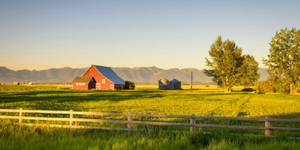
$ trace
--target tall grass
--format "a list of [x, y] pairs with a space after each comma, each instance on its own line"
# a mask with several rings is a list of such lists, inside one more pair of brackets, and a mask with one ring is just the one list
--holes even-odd
[[280, 138], [270, 138], [230, 135], [226, 132], [219, 132], [212, 134], [204, 134], [200, 132], [191, 133], [187, 132], [183, 133], [177, 133], [157, 131], [147, 132], [149, 131], [134, 132], [114, 131], [79, 129], [64, 129], [44, 127], [35, 127], [17, 126], [7, 121], [5, 122], [1, 122], [0, 139], [0, 149], [10, 150], [21, 149], [27, 150], [40, 149], [46, 150], [59, 149], [65, 149], [80, 150], [84, 149], [89, 150], [111, 150], [134, 149], [138, 150], [141, 149], [188, 149], [205, 149], [209, 150], [218, 149], [283, 149], [298, 149], [300, 145], [299, 141], [294, 139]]

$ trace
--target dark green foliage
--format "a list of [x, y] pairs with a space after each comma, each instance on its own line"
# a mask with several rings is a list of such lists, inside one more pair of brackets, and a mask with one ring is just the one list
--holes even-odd
[[128, 89], [135, 89], [135, 83], [131, 81], [125, 81], [125, 88]]
[[247, 54], [243, 56], [243, 63], [241, 67], [240, 68], [241, 77], [240, 84], [241, 85], [245, 87], [253, 86], [256, 80], [257, 81], [259, 79], [260, 75], [257, 73], [258, 69], [258, 63], [253, 56]]
[[216, 83], [221, 87], [225, 89], [225, 91], [230, 92], [233, 86], [240, 85], [249, 86], [254, 84], [254, 82], [260, 77], [257, 73], [258, 68], [258, 64], [255, 60], [253, 56], [247, 55], [242, 56], [242, 49], [237, 46], [234, 41], [226, 40], [223, 43], [221, 35], [219, 36], [211, 46], [209, 53], [211, 57], [212, 61], [211, 61], [206, 58], [206, 65], [211, 69], [205, 69], [204, 72], [206, 75], [213, 78], [212, 80]]
[[288, 89], [291, 94], [297, 93], [297, 88], [299, 88], [300, 78], [300, 31], [293, 27], [290, 31], [286, 28], [276, 32], [270, 43], [270, 54], [268, 55], [268, 59], [263, 59], [264, 64], [269, 67], [268, 73], [270, 74], [269, 80], [270, 80], [280, 87], [281, 89], [285, 89], [287, 85], [291, 86]]
[[[204, 135], [204, 134], [200, 132], [195, 132], [197, 133], [192, 133], [189, 137], [189, 139], [192, 145], [193, 145], [198, 148], [204, 148], [208, 146], [212, 137], [210, 136], [212, 135]], [[199, 142], [200, 141], [202, 142]]]
[[246, 88], [242, 89], [242, 91], [254, 91], [254, 89], [252, 88]]

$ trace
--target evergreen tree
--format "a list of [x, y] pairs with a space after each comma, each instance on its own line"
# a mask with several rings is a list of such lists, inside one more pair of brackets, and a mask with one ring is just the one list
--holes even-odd
[[232, 88], [234, 85], [238, 85], [240, 81], [240, 68], [243, 63], [242, 50], [242, 48], [238, 48], [234, 41], [226, 40], [223, 43], [221, 35], [219, 36], [211, 46], [210, 49], [209, 54], [211, 57], [212, 61], [211, 61], [206, 58], [206, 65], [211, 69], [205, 69], [204, 72], [207, 76], [213, 77], [213, 81], [223, 88], [228, 92], [231, 92]]
[[248, 55], [243, 55], [243, 63], [240, 69], [241, 77], [240, 84], [245, 87], [252, 86], [254, 85], [255, 81], [257, 81], [259, 79], [260, 75], [257, 73], [258, 69], [258, 63], [253, 56], [246, 54]]
[[269, 67], [268, 72], [270, 75], [270, 80], [274, 81], [274, 83], [281, 83], [283, 88], [284, 86], [288, 84], [290, 88], [289, 87], [290, 94], [298, 93], [297, 92], [296, 87], [299, 87], [300, 79], [300, 30], [295, 30], [297, 29], [293, 28], [289, 30], [285, 28], [276, 33], [269, 44], [270, 44], [270, 50], [269, 48], [270, 54], [268, 55], [268, 59], [263, 59], [264, 64]]

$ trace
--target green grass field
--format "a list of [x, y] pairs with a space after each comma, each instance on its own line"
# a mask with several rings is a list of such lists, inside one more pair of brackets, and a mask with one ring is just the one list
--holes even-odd
[[[225, 93], [216, 86], [207, 87], [198, 85], [193, 86], [194, 90], [190, 91], [188, 86], [183, 85], [183, 91], [168, 90], [164, 91], [158, 90], [156, 85], [138, 85], [135, 90], [109, 91], [99, 91], [95, 90], [83, 91], [79, 91], [71, 90], [69, 85], [61, 85], [51, 86], [47, 85], [29, 86], [16, 86], [2, 85], [0, 88], [0, 109], [18, 109], [65, 110], [103, 112], [111, 112], [151, 114], [195, 115], [200, 116], [257, 117], [264, 117], [269, 116], [274, 118], [295, 119], [300, 119], [300, 95], [276, 94], [254, 94], [245, 92], [241, 92], [241, 88], [236, 87], [232, 93]], [[300, 145], [300, 140], [290, 139], [284, 138], [288, 136], [295, 136], [300, 137], [300, 133], [286, 132], [272, 132], [273, 135], [279, 136], [279, 138], [272, 138], [252, 137], [236, 135], [231, 135], [231, 133], [245, 134], [259, 134], [263, 135], [264, 131], [250, 130], [237, 130], [204, 128], [198, 129], [196, 133], [172, 133], [167, 131], [173, 130], [182, 131], [189, 131], [188, 127], [133, 126], [140, 129], [147, 128], [154, 130], [151, 132], [139, 132], [111, 131], [79, 129], [55, 129], [47, 127], [32, 127], [18, 126], [13, 124], [14, 120], [7, 120], [1, 119], [0, 134], [0, 149], [298, 149]], [[263, 126], [265, 122], [230, 121], [199, 120], [196, 123], [224, 124], [235, 125], [252, 125]], [[144, 120], [174, 122], [189, 122], [189, 120], [185, 120], [161, 118], [134, 118], [134, 120]], [[284, 127], [295, 127], [300, 128], [300, 125], [292, 123], [272, 123], [273, 126]], [[109, 124], [85, 123], [85, 125], [112, 126], [124, 127], [127, 125], [117, 124], [113, 125]], [[107, 116], [101, 118], [125, 119], [127, 118]], [[83, 117], [94, 118], [97, 116], [84, 116]], [[212, 134], [206, 135], [202, 132], [209, 132]], [[68, 124], [63, 122], [54, 122], [60, 124]]]

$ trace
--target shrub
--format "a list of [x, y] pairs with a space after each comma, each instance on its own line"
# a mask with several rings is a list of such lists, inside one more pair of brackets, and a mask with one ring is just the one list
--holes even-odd
[[131, 81], [125, 81], [125, 89], [135, 89], [135, 83]]
[[276, 91], [276, 90], [273, 84], [271, 83], [273, 82], [267, 81], [257, 81], [259, 82], [255, 82], [254, 89], [255, 90], [256, 90], [260, 93], [275, 93]]
[[254, 89], [252, 88], [246, 88], [242, 89], [242, 91], [254, 91]]

